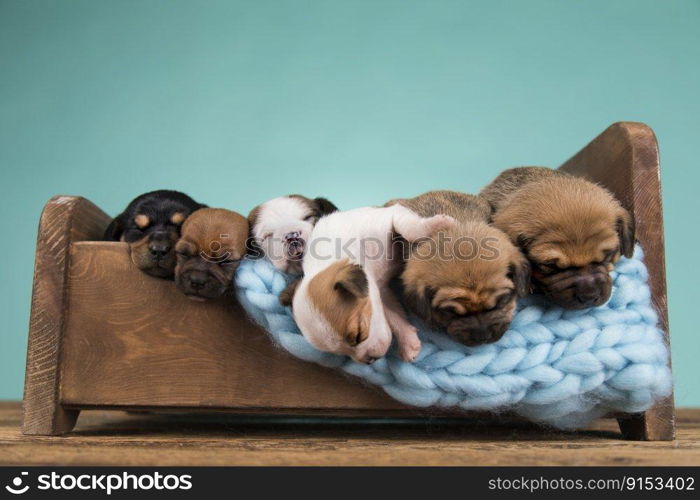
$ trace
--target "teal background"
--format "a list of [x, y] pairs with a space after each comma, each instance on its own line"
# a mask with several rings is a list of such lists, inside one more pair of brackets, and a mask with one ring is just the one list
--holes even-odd
[[0, 225], [3, 253], [0, 263], [0, 399], [21, 399], [36, 228], [42, 204], [53, 194], [82, 194], [113, 215], [138, 193], [164, 187], [184, 190], [202, 202], [246, 212], [260, 201], [290, 192], [327, 196], [346, 209], [442, 187], [474, 192], [506, 167], [525, 164], [559, 165], [615, 120], [644, 121], [653, 127], [660, 140], [665, 204], [669, 297], [677, 403], [700, 406], [698, 312], [700, 269], [697, 263], [700, 170], [697, 163], [700, 131], [700, 1], [409, 1], [405, 0], [208, 2], [178, 1], [0, 1]]

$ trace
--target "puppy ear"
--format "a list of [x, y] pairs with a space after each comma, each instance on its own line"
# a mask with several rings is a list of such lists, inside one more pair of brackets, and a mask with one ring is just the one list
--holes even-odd
[[512, 280], [514, 284], [516, 292], [519, 297], [526, 297], [530, 292], [530, 288], [531, 266], [528, 260], [521, 255], [509, 266], [508, 278]]
[[628, 258], [632, 257], [634, 251], [635, 237], [635, 225], [634, 218], [626, 210], [622, 209], [616, 221], [617, 230], [620, 242], [620, 250], [623, 255]]
[[361, 266], [354, 264], [347, 264], [340, 269], [337, 274], [335, 280], [334, 289], [338, 291], [342, 294], [346, 294], [356, 298], [366, 297], [368, 294], [368, 281], [365, 273]]
[[122, 213], [113, 219], [107, 227], [103, 236], [103, 240], [108, 241], [119, 241], [121, 238], [125, 228], [124, 222], [124, 214]]
[[432, 316], [432, 301], [436, 294], [436, 291], [432, 288], [428, 286], [419, 289], [408, 289], [404, 288], [404, 296], [411, 305], [413, 309], [419, 316], [425, 320], [430, 320]]
[[299, 285], [301, 281], [301, 277], [292, 282], [280, 293], [279, 297], [279, 301], [281, 305], [285, 306], [291, 306], [293, 302], [293, 298]]
[[313, 200], [314, 204], [319, 213], [319, 216], [327, 215], [333, 212], [338, 211], [338, 209], [332, 202], [325, 198], [321, 197], [318, 197]]

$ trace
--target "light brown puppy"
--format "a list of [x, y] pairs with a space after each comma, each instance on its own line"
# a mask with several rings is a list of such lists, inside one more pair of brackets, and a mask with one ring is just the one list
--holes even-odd
[[544, 167], [522, 167], [506, 170], [479, 194], [489, 201], [493, 210], [493, 224], [507, 233], [513, 242], [519, 245], [532, 264], [532, 283], [556, 304], [568, 309], [580, 309], [602, 305], [610, 297], [612, 282], [609, 273], [622, 254], [631, 258], [634, 248], [634, 220], [608, 190], [587, 180]]
[[442, 231], [434, 238], [424, 240], [407, 247], [406, 261], [401, 277], [405, 302], [417, 315], [434, 327], [444, 330], [454, 338], [468, 346], [498, 341], [508, 328], [513, 316], [517, 297], [526, 295], [529, 290], [529, 264], [516, 246], [512, 244], [505, 233], [489, 225], [490, 207], [484, 200], [476, 196], [452, 191], [432, 191], [414, 198], [393, 200], [387, 204], [401, 203], [423, 217], [441, 214], [452, 216], [458, 223], [452, 227]]
[[175, 282], [179, 289], [190, 298], [197, 300], [203, 300], [222, 296], [231, 289], [234, 272], [246, 252], [246, 244], [249, 228], [247, 219], [238, 213], [224, 209], [210, 208], [202, 208], [192, 213], [182, 226], [181, 236], [175, 247], [177, 262], [175, 270]]

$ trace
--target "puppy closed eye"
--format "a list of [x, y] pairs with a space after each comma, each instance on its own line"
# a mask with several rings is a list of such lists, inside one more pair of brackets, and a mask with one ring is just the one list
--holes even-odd
[[232, 259], [225, 259], [221, 261], [217, 262], [220, 267], [226, 267], [235, 264], [239, 263], [242, 259], [236, 259], [230, 258]]
[[503, 308], [509, 305], [515, 295], [515, 292], [516, 291], [512, 290], [500, 296], [497, 300], [494, 309], [498, 309]]
[[349, 333], [345, 336], [345, 340], [350, 346], [355, 347], [368, 338], [368, 334], [362, 328], [358, 323], [357, 328]]
[[603, 264], [607, 264], [611, 263], [617, 254], [619, 249], [615, 249], [607, 250], [603, 252], [604, 256], [602, 260], [597, 263]]
[[559, 269], [557, 265], [555, 260], [551, 260], [536, 264], [537, 269], [544, 274], [552, 274], [558, 271]]
[[448, 301], [438, 306], [438, 310], [445, 313], [455, 316], [460, 316], [466, 314], [466, 310], [464, 306], [458, 302], [452, 301]]

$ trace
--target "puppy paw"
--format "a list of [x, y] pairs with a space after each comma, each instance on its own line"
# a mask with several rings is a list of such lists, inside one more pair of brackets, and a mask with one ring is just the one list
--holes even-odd
[[454, 218], [448, 215], [439, 214], [426, 219], [426, 225], [428, 229], [431, 234], [438, 231], [448, 229], [454, 226], [456, 222]]
[[404, 335], [404, 337], [399, 340], [399, 354], [402, 360], [408, 362], [413, 362], [419, 356], [421, 349], [421, 342], [414, 330], [414, 335]]

